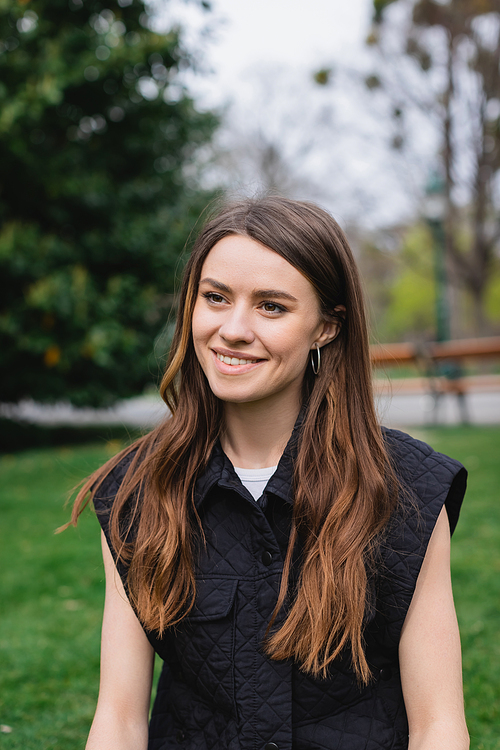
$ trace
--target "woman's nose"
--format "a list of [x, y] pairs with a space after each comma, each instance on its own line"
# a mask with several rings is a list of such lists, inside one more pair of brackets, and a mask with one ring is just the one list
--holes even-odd
[[223, 340], [234, 342], [241, 341], [247, 343], [251, 343], [255, 337], [250, 322], [250, 317], [247, 311], [237, 306], [229, 309], [225, 315], [224, 319], [219, 329], [219, 334]]

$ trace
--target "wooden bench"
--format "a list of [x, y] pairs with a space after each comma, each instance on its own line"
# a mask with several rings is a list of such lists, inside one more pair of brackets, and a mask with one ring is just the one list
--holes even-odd
[[469, 422], [466, 399], [468, 388], [468, 379], [463, 377], [464, 363], [468, 361], [500, 358], [500, 336], [471, 339], [454, 340], [445, 342], [433, 342], [426, 344], [416, 344], [408, 342], [387, 344], [377, 344], [369, 347], [373, 368], [414, 364], [421, 372], [427, 383], [427, 392], [432, 396], [434, 403], [433, 411], [434, 423], [438, 421], [441, 397], [449, 392], [457, 397], [463, 424]]

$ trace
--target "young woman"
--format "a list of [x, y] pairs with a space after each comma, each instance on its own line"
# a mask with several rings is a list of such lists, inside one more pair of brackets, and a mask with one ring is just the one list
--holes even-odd
[[[335, 221], [316, 205], [273, 197], [230, 204], [202, 228], [185, 271], [175, 335], [160, 391], [172, 416], [89, 478], [74, 506], [75, 523], [90, 491], [103, 532], [102, 540], [106, 579], [100, 694], [86, 750], [307, 750], [464, 750], [469, 746], [463, 711], [459, 638], [449, 574], [449, 545], [465, 488], [465, 470], [455, 461], [400, 432], [379, 428], [373, 404], [367, 332], [358, 272], [345, 237]], [[165, 661], [148, 730], [148, 721], [154, 652]]]

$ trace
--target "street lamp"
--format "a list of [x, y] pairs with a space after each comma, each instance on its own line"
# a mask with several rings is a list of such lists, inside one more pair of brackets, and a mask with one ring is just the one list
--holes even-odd
[[[447, 207], [444, 182], [437, 172], [433, 172], [427, 184], [423, 206], [423, 213], [430, 229], [433, 241], [436, 294], [436, 340], [441, 343], [450, 339], [450, 318], [446, 261], [445, 222]], [[457, 396], [462, 423], [469, 423], [467, 405], [465, 399], [465, 391], [461, 382], [463, 371], [461, 364], [450, 360], [445, 364], [437, 365], [434, 371], [434, 376], [443, 375], [448, 384], [445, 391], [453, 393]], [[437, 423], [440, 398], [442, 394], [442, 389], [438, 386], [433, 386], [434, 412], [434, 422]]]
[[446, 202], [444, 182], [437, 172], [433, 172], [427, 184], [423, 206], [423, 213], [430, 229], [433, 240], [436, 293], [436, 339], [440, 342], [450, 339], [450, 319], [448, 299], [448, 290], [445, 251], [445, 237], [444, 222], [446, 214]]

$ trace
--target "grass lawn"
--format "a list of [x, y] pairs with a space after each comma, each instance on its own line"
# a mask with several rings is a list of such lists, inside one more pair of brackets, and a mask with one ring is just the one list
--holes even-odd
[[463, 427], [459, 428], [434, 428], [416, 436], [426, 440], [437, 449], [462, 461], [469, 471], [468, 489], [459, 523], [452, 542], [452, 568], [455, 599], [462, 641], [466, 709], [472, 750], [500, 750], [500, 427]]
[[[68, 490], [121, 447], [115, 442], [101, 445], [39, 450], [3, 456], [0, 461], [1, 500], [0, 552], [2, 616], [0, 622], [0, 724], [12, 728], [11, 732], [0, 732], [0, 750], [82, 750], [91, 721], [97, 695], [100, 623], [103, 599], [103, 581], [97, 520], [87, 511], [78, 527], [54, 537], [53, 530], [67, 520], [68, 510], [63, 507]], [[469, 493], [453, 543], [453, 571], [456, 601], [463, 641], [466, 703], [473, 750], [500, 750], [500, 501], [500, 428], [472, 428], [419, 430], [415, 435], [432, 443], [434, 447], [463, 461], [470, 470]]]

